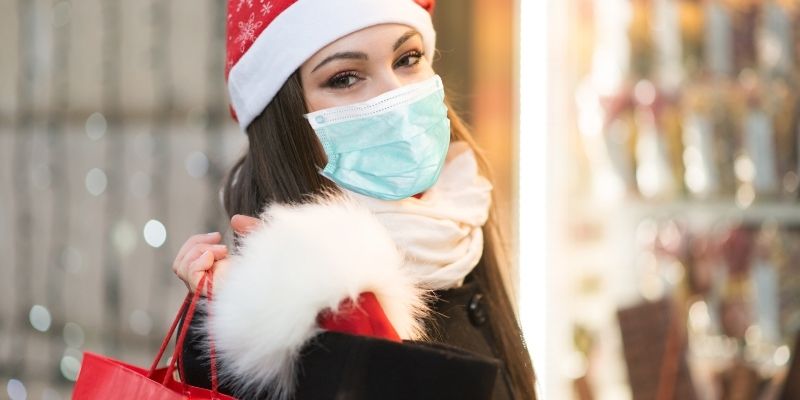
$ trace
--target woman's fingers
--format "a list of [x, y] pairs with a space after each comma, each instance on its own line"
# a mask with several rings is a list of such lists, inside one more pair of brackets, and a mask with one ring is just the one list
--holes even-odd
[[222, 238], [221, 234], [218, 232], [210, 232], [212, 233], [201, 234], [197, 234], [192, 236], [183, 244], [176, 257], [175, 262], [176, 264], [181, 262], [185, 256], [188, 251], [195, 245], [201, 243], [214, 244], [219, 243]]
[[[209, 250], [208, 250], [203, 253], [194, 261], [188, 266], [188, 280], [191, 292], [195, 291], [204, 272], [209, 269], [214, 265], [215, 257], [213, 253]], [[206, 293], [200, 293], [204, 295]]]
[[[214, 260], [224, 259], [227, 255], [227, 247], [224, 245], [218, 245], [204, 244], [200, 243], [192, 247], [180, 263], [175, 271], [177, 275], [191, 286], [192, 282], [190, 282], [191, 276], [191, 271], [198, 261], [204, 262], [208, 269], [210, 267]], [[204, 257], [209, 257], [211, 258], [210, 262], [201, 260]]]
[[185, 277], [185, 271], [188, 265], [194, 261], [203, 253], [207, 250], [211, 251], [215, 256], [218, 259], [224, 258], [227, 254], [227, 246], [220, 244], [197, 243], [192, 246], [180, 260], [176, 260], [172, 270], [181, 277]]
[[215, 288], [216, 288], [225, 281], [230, 264], [230, 258], [226, 258], [224, 259], [215, 261], [212, 268], [213, 274], [213, 283]]
[[[207, 271], [213, 271], [213, 284], [217, 285], [224, 281], [230, 264], [230, 259], [226, 258], [219, 260], [211, 260], [209, 266], [208, 264], [211, 257], [204, 253], [200, 259], [202, 262], [195, 263], [191, 270], [192, 291], [196, 290], [203, 275]], [[207, 296], [207, 291], [205, 287], [200, 295]]]
[[223, 244], [197, 244], [191, 248], [185, 257], [182, 263], [191, 263], [198, 257], [206, 251], [210, 251], [214, 254], [216, 259], [224, 258], [227, 254], [227, 246]]
[[235, 214], [231, 219], [231, 226], [236, 233], [243, 235], [248, 233], [257, 228], [261, 225], [262, 221], [260, 219], [252, 217], [239, 214]]

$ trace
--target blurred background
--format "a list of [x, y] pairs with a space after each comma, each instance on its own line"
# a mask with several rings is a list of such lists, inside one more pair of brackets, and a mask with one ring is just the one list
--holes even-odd
[[[492, 163], [500, 223], [512, 261], [508, 273], [539, 380], [540, 393], [547, 399], [800, 399], [800, 367], [793, 355], [800, 322], [800, 113], [797, 90], [800, 67], [800, 5], [794, 0], [438, 0], [435, 18], [440, 53], [434, 65]], [[220, 0], [0, 0], [0, 253], [0, 399], [68, 399], [85, 350], [98, 352], [139, 365], [149, 364], [186, 290], [169, 268], [182, 242], [194, 233], [229, 230], [219, 199], [220, 181], [247, 143], [229, 116], [223, 75], [225, 2]]]
[[800, 208], [798, 204], [798, 121], [798, 63], [800, 56], [800, 3], [793, 1], [747, 0], [575, 0], [553, 6], [569, 28], [550, 37], [561, 48], [552, 54], [557, 67], [552, 118], [552, 190], [557, 201], [552, 222], [555, 246], [551, 259], [553, 301], [549, 302], [548, 342], [550, 347], [548, 391], [556, 398], [599, 399], [799, 399], [797, 366], [789, 368], [800, 323]]

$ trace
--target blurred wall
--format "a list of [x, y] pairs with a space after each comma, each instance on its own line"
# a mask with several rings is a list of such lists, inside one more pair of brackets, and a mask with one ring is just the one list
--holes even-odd
[[438, 2], [434, 21], [437, 27], [439, 58], [435, 65], [436, 70], [444, 77], [450, 100], [472, 128], [472, 132], [488, 159], [495, 188], [498, 225], [510, 263], [508, 270], [510, 285], [514, 290], [517, 286], [517, 263], [516, 259], [517, 237], [517, 189], [515, 183], [517, 179], [516, 139], [517, 135], [517, 82], [516, 59], [517, 38], [516, 1], [506, 0], [447, 0]]

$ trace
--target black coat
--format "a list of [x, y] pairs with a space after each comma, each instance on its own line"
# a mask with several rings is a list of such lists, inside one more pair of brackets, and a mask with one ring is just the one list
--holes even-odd
[[[379, 339], [329, 332], [320, 333], [302, 352], [295, 399], [452, 399], [501, 400], [512, 399], [506, 368], [496, 353], [497, 345], [488, 323], [492, 313], [478, 282], [471, 273], [460, 288], [436, 291], [437, 299], [432, 306], [433, 314], [429, 325], [430, 343], [406, 341], [401, 344]], [[182, 355], [184, 372], [188, 383], [195, 386], [210, 388], [210, 370], [202, 360], [202, 338], [195, 329], [190, 329]], [[192, 323], [192, 327], [205, 316], [199, 311]], [[230, 389], [222, 385], [221, 392], [230, 394]], [[252, 398], [267, 398], [263, 392]]]

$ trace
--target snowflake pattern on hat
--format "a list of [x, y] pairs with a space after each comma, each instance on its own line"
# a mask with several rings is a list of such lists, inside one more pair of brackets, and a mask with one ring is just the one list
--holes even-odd
[[254, 0], [230, 0], [228, 4], [227, 27], [227, 61], [225, 71], [225, 78], [229, 76], [230, 70], [247, 51], [265, 28], [284, 10], [298, 0], [259, 0], [257, 5]]
[[261, 0], [261, 12], [262, 16], [264, 16], [270, 13], [272, 9], [272, 6], [271, 1], [269, 1], [265, 3], [263, 2], [265, 1]]
[[248, 8], [252, 8], [252, 1], [254, 0], [238, 0], [237, 8], [237, 12], [241, 10], [242, 5], [245, 3], [247, 4]]
[[240, 43], [240, 51], [243, 53], [248, 42], [253, 42], [255, 39], [255, 33], [256, 29], [260, 28], [263, 22], [259, 21], [254, 21], [255, 14], [251, 12], [249, 19], [246, 21], [238, 23], [239, 34], [234, 41], [236, 43]]

